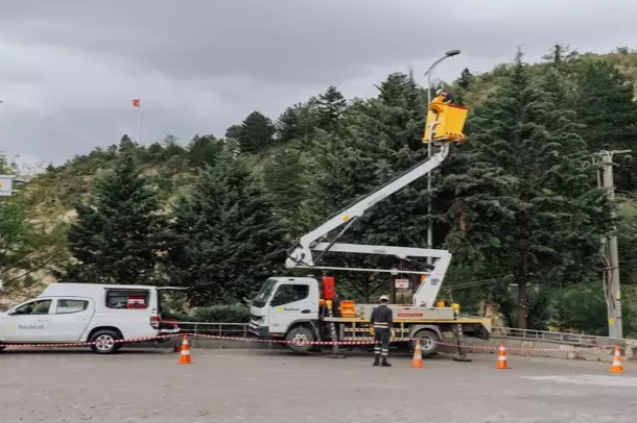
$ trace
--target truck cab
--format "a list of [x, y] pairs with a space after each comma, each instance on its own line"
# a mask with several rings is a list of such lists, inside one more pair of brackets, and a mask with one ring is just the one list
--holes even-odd
[[305, 325], [317, 320], [319, 316], [319, 304], [320, 294], [318, 281], [310, 277], [273, 277], [266, 280], [252, 302], [250, 329], [257, 336], [267, 338], [283, 338], [289, 333], [291, 328], [298, 325]]

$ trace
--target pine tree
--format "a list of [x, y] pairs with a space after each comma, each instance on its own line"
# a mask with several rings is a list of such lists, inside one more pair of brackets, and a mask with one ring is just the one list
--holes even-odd
[[[448, 240], [458, 259], [483, 266], [487, 277], [510, 275], [512, 283], [517, 285], [517, 311], [518, 327], [526, 329], [529, 321], [529, 287], [533, 284], [544, 286], [553, 282], [577, 282], [591, 275], [598, 255], [600, 236], [610, 228], [610, 205], [604, 193], [595, 187], [594, 170], [584, 142], [577, 132], [577, 125], [573, 124], [574, 112], [557, 107], [552, 95], [541, 90], [540, 86], [532, 80], [519, 52], [509, 77], [505, 78], [498, 90], [477, 109], [467, 128], [471, 138], [460, 154], [464, 166], [457, 166], [453, 174], [446, 179], [446, 187], [457, 194], [449, 217], [459, 224]], [[491, 293], [501, 296], [507, 288], [498, 285]]]
[[169, 246], [166, 258], [166, 263], [172, 283], [188, 288], [192, 305], [196, 306], [235, 302], [252, 295], [264, 279], [274, 273], [284, 264], [285, 256], [282, 227], [273, 214], [273, 204], [249, 170], [242, 158], [234, 158], [231, 152], [224, 150], [215, 167], [209, 167], [200, 173], [190, 197], [181, 199], [175, 207], [169, 233]]
[[338, 126], [338, 122], [347, 104], [347, 101], [339, 90], [334, 86], [329, 86], [326, 91], [326, 92], [320, 95], [317, 101], [319, 110], [319, 127], [328, 132], [334, 132]]
[[220, 153], [222, 146], [221, 142], [216, 139], [212, 134], [207, 136], [195, 136], [189, 145], [188, 152], [188, 158], [191, 165], [195, 167], [202, 168], [206, 166], [206, 165], [213, 166], [216, 162], [217, 157]]
[[124, 135], [120, 141], [118, 148], [119, 153], [133, 153], [137, 150], [138, 146], [136, 142], [132, 141], [127, 135]]
[[286, 143], [292, 140], [303, 140], [307, 141], [312, 135], [315, 129], [318, 125], [318, 116], [316, 104], [316, 100], [312, 99], [306, 103], [299, 103], [286, 109], [277, 120], [276, 126], [277, 130], [277, 140], [281, 143]]
[[241, 131], [241, 125], [233, 125], [226, 129], [225, 138], [229, 138], [237, 140], [239, 140]]
[[296, 138], [300, 136], [298, 129], [298, 117], [296, 111], [293, 107], [288, 107], [279, 117], [276, 123], [278, 139], [280, 142], [284, 143]]
[[237, 134], [236, 134], [242, 153], [257, 153], [263, 151], [268, 148], [273, 144], [273, 137], [276, 130], [271, 120], [259, 112], [255, 111], [249, 115], [243, 122]]
[[296, 220], [303, 202], [307, 197], [307, 187], [304, 179], [305, 173], [304, 165], [300, 149], [290, 145], [277, 152], [271, 160], [264, 166], [263, 173], [264, 181], [268, 191], [272, 194], [275, 210], [285, 225], [288, 229], [294, 231], [297, 223]]
[[569, 67], [567, 66], [577, 61], [580, 57], [579, 51], [573, 49], [568, 45], [564, 45], [557, 43], [549, 50], [550, 51], [541, 58], [550, 63], [552, 67], [560, 71], [564, 71]]
[[457, 82], [460, 87], [464, 90], [470, 89], [469, 88], [473, 78], [473, 74], [471, 72], [468, 68], [464, 68]]
[[67, 275], [81, 282], [127, 284], [155, 283], [157, 256], [162, 244], [162, 232], [165, 228], [165, 218], [159, 214], [159, 206], [156, 193], [149, 188], [131, 154], [125, 154], [117, 163], [112, 173], [107, 174], [96, 182], [88, 205], [77, 206], [77, 220], [69, 229], [68, 240], [71, 253], [79, 263], [69, 268]]

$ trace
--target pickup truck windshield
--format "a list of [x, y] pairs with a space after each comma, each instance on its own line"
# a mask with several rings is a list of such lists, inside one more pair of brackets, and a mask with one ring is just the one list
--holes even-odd
[[252, 304], [257, 307], [263, 307], [270, 296], [276, 284], [276, 280], [272, 279], [268, 279], [263, 285], [260, 290], [255, 297]]

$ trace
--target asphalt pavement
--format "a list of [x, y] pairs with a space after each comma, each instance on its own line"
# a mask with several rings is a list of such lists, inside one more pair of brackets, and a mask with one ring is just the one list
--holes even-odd
[[378, 422], [422, 423], [427, 422], [464, 423], [547, 423], [605, 422], [624, 423], [637, 421], [637, 367], [625, 362], [626, 374], [608, 374], [608, 364], [600, 363], [509, 356], [510, 370], [495, 370], [496, 354], [472, 354], [473, 363], [460, 363], [443, 356], [425, 359], [425, 369], [411, 369], [409, 356], [392, 356], [393, 368], [372, 368], [372, 355], [351, 353], [346, 359], [331, 359], [324, 356], [299, 356], [280, 350], [192, 350], [193, 365], [177, 365], [178, 354], [167, 351], [130, 349], [111, 356], [97, 356], [88, 351], [42, 350], [29, 351], [9, 350], [0, 353], [0, 415], [3, 422], [47, 423], [104, 422], [203, 423], [307, 423]]

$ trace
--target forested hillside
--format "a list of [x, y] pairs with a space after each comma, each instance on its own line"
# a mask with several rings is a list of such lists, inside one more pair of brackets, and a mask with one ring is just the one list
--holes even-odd
[[[40, 283], [57, 278], [96, 282], [169, 284], [188, 287], [191, 306], [236, 305], [252, 295], [266, 276], [284, 272], [285, 253], [297, 237], [346, 205], [427, 157], [422, 141], [427, 94], [414, 75], [394, 73], [378, 83], [376, 97], [345, 99], [337, 87], [288, 108], [274, 120], [255, 111], [222, 134], [201, 135], [187, 142], [170, 137], [146, 146], [136, 144], [126, 135], [116, 144], [73, 158], [60, 167], [50, 166], [0, 207], [0, 238], [4, 244], [0, 264], [4, 270], [5, 302], [25, 296]], [[475, 314], [497, 312], [505, 325], [543, 329], [549, 328], [607, 334], [606, 306], [601, 281], [600, 239], [614, 228], [610, 210], [617, 207], [625, 335], [637, 336], [637, 212], [633, 203], [637, 195], [637, 161], [626, 154], [616, 159], [615, 180], [618, 198], [612, 205], [597, 184], [597, 170], [590, 157], [601, 149], [632, 149], [637, 155], [637, 52], [623, 48], [606, 55], [583, 54], [557, 44], [539, 64], [526, 64], [521, 53], [512, 52], [512, 61], [480, 75], [468, 70], [444, 85], [453, 92], [457, 102], [471, 107], [466, 144], [453, 147], [448, 161], [434, 174], [434, 189], [428, 193], [426, 180], [418, 181], [377, 205], [348, 231], [343, 240], [357, 243], [422, 247], [427, 245], [426, 227], [431, 220], [434, 226], [434, 248], [449, 248], [455, 256], [442, 292], [443, 297], [460, 302], [464, 312]], [[339, 274], [337, 286], [342, 297], [368, 301], [391, 291], [398, 301], [407, 300], [390, 288], [395, 276], [361, 273]], [[380, 262], [361, 257], [329, 258], [354, 267], [380, 267]], [[382, 263], [407, 270], [410, 263]]]

